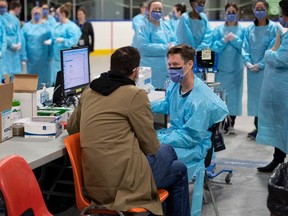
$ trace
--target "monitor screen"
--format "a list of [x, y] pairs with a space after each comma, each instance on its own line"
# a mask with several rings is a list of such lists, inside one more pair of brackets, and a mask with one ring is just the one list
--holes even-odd
[[78, 48], [74, 48], [65, 50], [61, 50], [61, 69], [63, 73], [64, 96], [75, 95], [81, 93], [90, 82], [89, 56], [88, 47], [76, 47]]

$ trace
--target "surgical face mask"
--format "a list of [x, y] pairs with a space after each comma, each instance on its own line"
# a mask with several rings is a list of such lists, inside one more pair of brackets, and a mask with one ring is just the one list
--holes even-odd
[[285, 22], [284, 17], [282, 16], [279, 17], [279, 22], [284, 28], [288, 28], [288, 22]]
[[42, 13], [44, 17], [47, 17], [49, 14], [49, 9], [46, 8], [42, 10]]
[[7, 7], [3, 6], [1, 6], [0, 9], [0, 15], [2, 15], [6, 13], [7, 13]]
[[174, 19], [178, 19], [178, 18], [175, 12], [174, 11], [171, 13], [171, 17]]
[[264, 10], [255, 10], [254, 13], [255, 17], [260, 20], [266, 18], [267, 14], [268, 13]]
[[176, 83], [177, 83], [181, 82], [184, 76], [184, 72], [183, 67], [179, 67], [175, 68], [171, 67], [168, 70], [169, 76], [172, 81]]
[[229, 14], [227, 14], [226, 19], [227, 22], [233, 22], [237, 21], [237, 14], [231, 13]]
[[55, 14], [54, 17], [56, 21], [56, 22], [60, 22], [60, 18], [58, 14]]
[[204, 6], [196, 4], [195, 9], [195, 11], [199, 14], [203, 12], [204, 10]]
[[151, 16], [155, 21], [159, 21], [161, 19], [162, 15], [162, 11], [153, 11], [151, 12]]
[[37, 23], [40, 21], [41, 17], [40, 13], [35, 13], [33, 16], [34, 21]]

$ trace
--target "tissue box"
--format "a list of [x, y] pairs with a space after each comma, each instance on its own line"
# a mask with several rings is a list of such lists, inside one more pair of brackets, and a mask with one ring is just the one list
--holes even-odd
[[44, 116], [40, 117], [36, 116], [38, 117], [32, 117], [29, 122], [25, 122], [24, 127], [24, 134], [25, 138], [47, 138], [54, 139], [58, 137], [62, 132], [62, 126], [60, 120], [59, 122], [59, 117], [48, 117]]

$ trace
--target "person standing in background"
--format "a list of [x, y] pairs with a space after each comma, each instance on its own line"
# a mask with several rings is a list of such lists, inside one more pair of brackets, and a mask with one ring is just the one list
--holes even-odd
[[52, 37], [53, 37], [53, 70], [51, 78], [52, 78], [51, 83], [55, 83], [56, 79], [57, 72], [61, 70], [60, 59], [60, 51], [65, 49], [69, 49], [77, 45], [82, 34], [80, 28], [73, 22], [69, 20], [71, 13], [72, 6], [69, 2], [60, 6], [56, 11], [56, 13], [59, 17], [59, 23], [55, 26]]
[[248, 133], [247, 137], [255, 141], [258, 130], [258, 108], [261, 89], [264, 77], [265, 60], [264, 55], [266, 50], [271, 49], [273, 45], [272, 41], [276, 38], [278, 26], [272, 21], [267, 18], [267, 12], [269, 8], [269, 3], [264, 0], [257, 0], [253, 5], [253, 9], [255, 17], [254, 23], [247, 27], [245, 35], [244, 45], [243, 50], [243, 55], [245, 63], [247, 67], [247, 86], [248, 90], [247, 94], [248, 98], [248, 116], [254, 116], [254, 124], [256, 129], [249, 133]]
[[288, 0], [281, 0], [279, 4], [281, 11], [281, 15], [279, 18], [280, 24], [283, 26], [284, 30], [279, 30], [273, 47], [265, 52], [265, 62], [266, 62], [263, 82], [260, 95], [258, 117], [259, 117], [258, 132], [256, 139], [257, 143], [273, 146], [274, 148], [273, 160], [266, 166], [256, 168], [261, 172], [272, 172], [280, 163], [284, 162], [286, 155], [288, 152], [288, 120], [287, 116], [288, 110], [288, 93], [287, 89], [288, 77]]
[[143, 26], [142, 24], [136, 35], [137, 37], [137, 47], [139, 50], [141, 55], [141, 59], [140, 66], [152, 67], [152, 84], [155, 89], [164, 89], [164, 85], [167, 75], [168, 77], [167, 59], [167, 55], [168, 49], [176, 44], [176, 38], [170, 26], [167, 22], [162, 19], [162, 14], [163, 6], [161, 0], [151, 0], [148, 5], [148, 16], [145, 20]]
[[170, 24], [173, 31], [174, 31], [175, 35], [176, 35], [179, 22], [180, 18], [182, 15], [182, 14], [186, 12], [186, 5], [183, 3], [177, 3], [179, 4], [175, 4], [173, 8], [171, 20], [170, 18], [169, 22]]
[[145, 1], [141, 3], [139, 7], [140, 9], [140, 13], [132, 18], [132, 27], [134, 31], [134, 34], [132, 44], [133, 47], [137, 47], [136, 38], [136, 34], [139, 28], [144, 22], [144, 18], [148, 15], [147, 11], [148, 3], [149, 2]]
[[[20, 2], [16, 1], [11, 1], [9, 6], [10, 10], [9, 13], [4, 13], [2, 16], [2, 25], [3, 23], [5, 28], [6, 34], [7, 44], [7, 48], [4, 55], [2, 60], [3, 64], [3, 75], [7, 73], [10, 77], [10, 79], [13, 79], [14, 74], [22, 73], [20, 53], [21, 45], [21, 44], [20, 22], [17, 16], [21, 13], [21, 11], [22, 7]], [[7, 2], [5, 1], [1, 1], [5, 4], [1, 3], [7, 7]]]
[[242, 105], [243, 85], [243, 81], [244, 69], [243, 60], [241, 55], [243, 44], [245, 30], [238, 22], [238, 18], [239, 10], [238, 6], [234, 3], [227, 3], [225, 6], [226, 22], [216, 27], [213, 32], [212, 45], [211, 49], [218, 54], [218, 71], [215, 75], [215, 82], [220, 82], [222, 87], [226, 93], [227, 97], [228, 97], [227, 102], [230, 117], [232, 121], [230, 128], [225, 128], [226, 133], [230, 133], [235, 134], [234, 127], [236, 116], [242, 115]]
[[54, 28], [56, 24], [56, 20], [52, 15], [51, 17], [50, 12], [49, 5], [46, 3], [42, 5], [42, 18], [43, 22], [47, 22], [52, 28]]
[[192, 11], [184, 13], [181, 17], [178, 26], [176, 35], [178, 44], [186, 44], [192, 47], [198, 51], [205, 49], [210, 47], [212, 38], [212, 30], [210, 24], [209, 24], [207, 16], [203, 13], [205, 4], [206, 4], [206, 0], [189, 0], [190, 4], [192, 8]]
[[3, 56], [5, 53], [7, 47], [6, 34], [4, 25], [2, 19], [2, 15], [7, 12], [7, 5], [4, 1], [0, 1], [0, 48], [1, 46], [0, 51], [0, 83], [2, 83], [2, 79], [3, 79], [2, 75], [3, 71], [3, 61], [2, 63]]
[[32, 18], [30, 22], [25, 23], [21, 30], [22, 36], [22, 61], [27, 62], [27, 74], [37, 74], [39, 78], [38, 79], [38, 89], [41, 87], [42, 83], [46, 83], [46, 86], [49, 87], [52, 85], [51, 80], [51, 69], [50, 62], [52, 59], [52, 47], [51, 43], [52, 31], [51, 27], [48, 22], [43, 22], [41, 19], [42, 16], [41, 11], [42, 11], [40, 7], [34, 7], [31, 12], [31, 16]]
[[77, 19], [76, 24], [78, 25], [81, 30], [82, 34], [78, 44], [80, 46], [87, 46], [89, 50], [89, 53], [93, 52], [94, 48], [94, 32], [92, 24], [86, 20], [86, 13], [85, 9], [80, 7], [77, 11]]

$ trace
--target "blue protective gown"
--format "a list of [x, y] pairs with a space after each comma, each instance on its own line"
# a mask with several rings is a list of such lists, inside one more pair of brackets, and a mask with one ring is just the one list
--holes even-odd
[[41, 83], [46, 83], [46, 86], [49, 87], [52, 85], [51, 80], [51, 66], [50, 62], [52, 59], [52, 45], [44, 45], [45, 40], [51, 39], [52, 35], [52, 29], [48, 23], [34, 24], [30, 22], [23, 25], [21, 30], [22, 34], [22, 60], [27, 60], [27, 74], [38, 74], [38, 88], [42, 87]]
[[211, 132], [207, 130], [214, 124], [223, 120], [228, 113], [227, 105], [205, 84], [200, 79], [195, 76], [194, 86], [192, 91], [184, 96], [180, 95], [180, 83], [171, 83], [168, 88], [165, 100], [159, 101], [151, 102], [151, 106], [152, 112], [166, 114], [170, 114], [170, 127], [167, 129], [161, 129], [158, 133], [158, 137], [161, 144], [169, 144], [173, 146], [177, 154], [179, 159], [185, 163], [188, 169], [188, 178], [191, 179], [197, 175], [196, 181], [194, 185], [194, 189], [192, 201], [192, 216], [200, 215], [201, 211], [203, 195], [203, 182], [205, 166], [204, 167], [204, 162], [207, 152], [211, 146]]
[[171, 28], [174, 32], [175, 36], [177, 33], [177, 29], [179, 24], [180, 18], [171, 18], [169, 21]]
[[247, 80], [248, 84], [247, 86], [248, 92], [247, 97], [248, 95], [248, 116], [258, 116], [258, 109], [260, 94], [264, 76], [265, 61], [264, 56], [266, 50], [270, 49], [273, 45], [272, 41], [276, 38], [278, 28], [276, 24], [270, 20], [266, 26], [257, 26], [253, 23], [246, 29], [245, 36], [243, 51], [244, 63], [248, 62], [253, 65], [258, 64], [260, 70], [256, 72], [250, 71], [247, 67]]
[[265, 66], [264, 78], [261, 91], [259, 103], [258, 122], [258, 133], [256, 139], [257, 143], [264, 144], [276, 147], [288, 154], [288, 99], [288, 93], [287, 89], [288, 79], [288, 31], [281, 37], [281, 44], [277, 51], [268, 50], [265, 54], [266, 68]]
[[176, 45], [176, 37], [171, 29], [169, 24], [161, 19], [160, 21], [160, 25], [156, 26], [147, 19], [143, 22], [145, 22], [140, 28], [137, 34], [137, 40], [138, 48], [140, 52], [141, 56], [140, 66], [148, 67], [152, 67], [152, 85], [156, 88], [163, 89], [166, 78], [168, 74], [167, 57], [168, 47], [169, 43]]
[[134, 34], [132, 44], [133, 47], [137, 48], [137, 39], [136, 35], [140, 27], [144, 22], [144, 20], [145, 16], [141, 14], [136, 15], [134, 18], [133, 16], [132, 23], [132, 27], [134, 31]]
[[[51, 82], [55, 84], [57, 72], [61, 70], [60, 55], [60, 51], [65, 49], [69, 49], [77, 45], [80, 38], [82, 34], [81, 30], [74, 22], [70, 21], [66, 22], [68, 23], [57, 23], [53, 32], [53, 70], [51, 78], [52, 78]], [[57, 37], [58, 38], [62, 38], [64, 39], [61, 43], [56, 42]]]
[[0, 57], [0, 83], [2, 82], [3, 76], [2, 78], [3, 68], [3, 57], [5, 54], [6, 49], [7, 47], [6, 34], [4, 25], [3, 24], [2, 17], [0, 14], [0, 54], [1, 52]]
[[21, 52], [20, 50], [14, 50], [12, 47], [13, 44], [21, 44], [20, 22], [18, 18], [14, 15], [10, 13], [5, 13], [2, 17], [5, 28], [6, 34], [7, 44], [7, 48], [2, 60], [3, 64], [3, 75], [6, 74], [10, 74], [8, 75], [12, 77], [15, 74], [22, 73], [21, 60], [20, 56]]
[[54, 17], [50, 15], [48, 15], [47, 20], [45, 22], [49, 24], [53, 29], [57, 23]]
[[186, 44], [190, 46], [199, 51], [207, 48], [210, 47], [212, 38], [212, 30], [207, 18], [207, 17], [204, 13], [200, 13], [200, 15], [201, 19], [192, 19], [188, 16], [190, 12], [185, 12], [181, 16], [177, 30], [177, 43], [180, 44]]
[[[220, 82], [223, 89], [226, 93], [227, 97], [227, 104], [229, 111], [229, 115], [238, 116], [242, 114], [242, 106], [243, 84], [243, 78], [244, 70], [243, 59], [241, 55], [243, 43], [244, 35], [245, 31], [241, 25], [229, 26], [223, 24], [216, 27], [213, 32], [212, 47], [210, 48], [218, 54], [218, 67], [219, 71], [215, 75], [215, 81]], [[229, 42], [225, 43], [224, 39], [224, 35], [229, 32], [233, 32], [236, 36], [234, 40]]]

